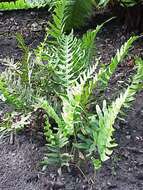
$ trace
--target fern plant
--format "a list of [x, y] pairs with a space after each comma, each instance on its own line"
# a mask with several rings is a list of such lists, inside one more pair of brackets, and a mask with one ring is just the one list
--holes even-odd
[[[98, 59], [95, 65], [92, 65], [92, 51], [94, 39], [98, 30], [102, 27], [98, 26], [95, 31], [90, 31], [80, 39], [73, 37], [73, 32], [68, 35], [63, 34], [63, 25], [62, 21], [64, 10], [59, 4], [55, 10], [55, 15], [53, 17], [54, 22], [50, 24], [49, 33], [53, 40], [50, 47], [46, 48], [43, 52], [39, 50], [41, 61], [48, 59], [48, 63], [56, 63], [54, 66], [53, 77], [51, 83], [57, 84], [60, 88], [56, 88], [56, 95], [61, 99], [60, 104], [61, 105], [59, 110], [53, 106], [53, 103], [46, 99], [42, 100], [40, 99], [35, 109], [42, 107], [47, 113], [47, 115], [55, 121], [55, 126], [51, 125], [47, 116], [47, 119], [45, 127], [45, 134], [47, 138], [49, 152], [45, 158], [45, 164], [57, 163], [61, 163], [61, 166], [69, 164], [69, 161], [73, 161], [75, 156], [73, 154], [77, 149], [78, 154], [82, 152], [85, 158], [90, 158], [96, 168], [101, 165], [102, 162], [109, 158], [115, 146], [113, 135], [114, 130], [113, 126], [118, 115], [122, 107], [126, 107], [133, 99], [136, 92], [142, 88], [142, 87], [138, 85], [142, 79], [142, 61], [140, 60], [137, 65], [138, 69], [137, 74], [134, 76], [132, 84], [109, 106], [104, 99], [103, 104], [103, 108], [100, 108], [97, 103], [96, 108], [96, 114], [90, 113], [87, 107], [93, 90], [98, 84], [98, 87], [105, 89], [112, 75], [115, 71], [118, 65], [127, 54], [128, 51], [132, 44], [138, 37], [131, 37], [117, 52], [114, 58], [111, 59], [111, 63], [106, 67], [100, 68], [98, 72], [96, 72], [99, 61]], [[99, 156], [98, 159], [93, 156], [98, 152]], [[61, 160], [62, 156], [57, 155], [64, 155], [63, 163]], [[46, 47], [46, 40], [48, 44], [47, 35], [44, 47]], [[60, 17], [56, 14], [60, 11]], [[63, 141], [63, 146], [59, 143]], [[48, 57], [45, 58], [46, 52]], [[68, 153], [70, 149], [72, 153]], [[50, 52], [50, 57], [48, 54]]]
[[[65, 148], [65, 150], [69, 150], [69, 148], [76, 149], [80, 152], [85, 156], [85, 160], [89, 158], [91, 159], [96, 169], [101, 163], [107, 160], [113, 152], [113, 148], [118, 145], [114, 141], [113, 134], [114, 130], [113, 126], [122, 107], [128, 108], [134, 99], [136, 92], [142, 89], [143, 71], [143, 60], [137, 60], [137, 74], [133, 78], [131, 85], [129, 85], [127, 89], [121, 93], [117, 99], [110, 104], [112, 105], [107, 105], [106, 100], [103, 101], [103, 105], [102, 109], [97, 103], [96, 108], [96, 114], [91, 113], [85, 109], [84, 104], [82, 104], [82, 100], [86, 101], [81, 98], [83, 93], [87, 92], [87, 94], [91, 95], [92, 91], [88, 89], [92, 88], [86, 85], [88, 77], [86, 78], [84, 74], [80, 77], [79, 81], [72, 84], [68, 88], [66, 94], [60, 95], [63, 105], [61, 114], [57, 115], [51, 106], [45, 108], [42, 103], [38, 105], [47, 111], [47, 114], [55, 120], [58, 126], [57, 133], [52, 132], [52, 127], [48, 121], [45, 129], [46, 135], [50, 144], [54, 148], [48, 149], [54, 152], [54, 154], [49, 153], [45, 159], [45, 164], [58, 163], [57, 155], [62, 151], [64, 146], [63, 147], [59, 146], [59, 141], [66, 139]], [[63, 153], [67, 156], [67, 161], [63, 160], [66, 164], [69, 162], [69, 158], [72, 158], [71, 161], [75, 155], [68, 154], [68, 152]], [[97, 151], [99, 155], [98, 159], [93, 157]], [[90, 74], [90, 79], [94, 82], [94, 77]], [[72, 137], [72, 142], [70, 141], [70, 137]], [[58, 142], [56, 138], [60, 138]], [[95, 78], [99, 75], [100, 71]], [[100, 82], [97, 79], [96, 82]], [[88, 99], [86, 99], [87, 104]], [[48, 101], [45, 103], [48, 104]]]
[[[75, 37], [72, 31], [68, 35], [64, 33], [64, 5], [59, 1], [55, 6], [53, 17], [53, 22], [49, 23], [49, 27], [45, 39], [34, 52], [30, 52], [26, 46], [22, 37], [18, 35], [19, 46], [23, 49], [24, 55], [21, 62], [15, 63], [10, 58], [2, 61], [6, 65], [6, 69], [2, 74], [0, 80], [0, 88], [1, 98], [12, 106], [14, 110], [22, 115], [20, 120], [18, 126], [26, 125], [29, 120], [31, 113], [39, 109], [43, 109], [45, 113], [44, 132], [47, 143], [48, 153], [45, 155], [44, 164], [57, 164], [61, 167], [65, 165], [67, 166], [74, 162], [78, 157], [78, 160], [91, 160], [96, 169], [100, 166], [102, 162], [108, 160], [116, 144], [114, 141], [114, 124], [122, 107], [127, 108], [134, 99], [136, 92], [142, 89], [143, 71], [143, 60], [137, 59], [136, 63], [137, 71], [136, 75], [132, 78], [132, 83], [110, 105], [104, 99], [102, 107], [98, 105], [98, 96], [95, 102], [96, 113], [91, 112], [87, 105], [89, 104], [92, 93], [97, 87], [105, 90], [111, 77], [115, 71], [118, 65], [127, 54], [129, 49], [138, 37], [132, 37], [125, 43], [111, 60], [111, 62], [108, 66], [100, 67], [100, 63], [99, 59], [94, 57], [94, 40], [97, 33], [103, 25], [98, 26], [94, 31], [89, 31], [80, 38]], [[12, 123], [8, 121], [8, 125], [16, 126], [16, 123]]]

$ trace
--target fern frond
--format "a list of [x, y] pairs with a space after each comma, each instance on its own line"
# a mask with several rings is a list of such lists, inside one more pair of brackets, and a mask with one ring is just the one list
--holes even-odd
[[68, 145], [69, 141], [68, 142], [68, 137], [71, 132], [67, 125], [67, 127], [66, 128], [66, 123], [60, 118], [50, 104], [45, 100], [39, 100], [39, 101], [38, 105], [35, 105], [35, 109], [39, 108], [43, 108], [47, 113], [49, 117], [53, 118], [58, 125], [57, 132], [54, 132], [54, 127], [53, 129], [47, 117], [44, 129], [44, 133], [46, 137], [47, 143], [48, 152], [45, 156], [43, 162], [42, 162], [44, 166], [46, 165], [55, 164], [61, 167], [66, 165], [67, 167], [68, 165], [68, 163], [71, 159], [71, 155], [67, 153], [63, 153], [62, 151], [64, 147]]
[[68, 139], [60, 133], [56, 133], [54, 139], [55, 143], [53, 144], [47, 144], [47, 148], [49, 152], [49, 153], [46, 154], [44, 158], [43, 165], [57, 165], [61, 167], [65, 166], [69, 166], [69, 161], [70, 161], [72, 156], [68, 153], [63, 153], [62, 151], [65, 146], [69, 143]]
[[68, 0], [59, 0], [55, 2], [55, 6], [54, 11], [52, 16], [53, 18], [52, 17], [53, 22], [52, 23], [50, 22], [48, 23], [49, 27], [48, 31], [49, 35], [50, 35], [54, 38], [56, 39], [61, 37], [60, 36], [63, 34], [64, 28], [65, 17], [64, 13], [67, 1]]
[[[102, 68], [98, 71], [99, 72], [94, 74], [95, 71], [98, 64], [98, 59], [97, 62], [94, 66], [90, 66], [89, 69], [86, 70], [80, 75], [79, 80], [79, 84], [77, 81], [75, 87], [73, 87], [75, 95], [76, 94], [78, 94], [78, 98], [80, 97], [81, 101], [80, 103], [84, 108], [88, 102], [89, 99], [92, 93], [93, 89], [95, 89], [96, 86], [100, 80], [102, 80], [106, 86], [108, 82], [111, 77], [111, 76], [114, 72], [118, 64], [123, 58], [127, 53], [129, 48], [130, 48], [132, 44], [138, 37], [132, 37], [121, 47], [120, 51], [118, 51], [115, 57], [111, 60], [111, 64], [107, 67], [107, 69]], [[78, 93], [80, 92], [80, 96]], [[103, 80], [104, 78], [104, 82]]]
[[85, 57], [86, 65], [90, 65], [89, 64], [92, 60], [90, 59], [93, 59], [93, 52], [95, 45], [95, 39], [98, 32], [99, 32], [103, 25], [98, 25], [100, 26], [97, 26], [95, 30], [89, 31], [85, 34], [83, 36], [81, 42], [81, 47], [84, 49], [86, 57], [85, 55]]
[[65, 123], [65, 128], [66, 128], [69, 135], [73, 135], [74, 131], [74, 127], [75, 119], [74, 121], [75, 117], [74, 119], [75, 113], [75, 107], [76, 106], [72, 105], [71, 100], [66, 97], [62, 96], [60, 96], [62, 100], [63, 105], [62, 108], [62, 112], [61, 114], [63, 119]]
[[62, 128], [63, 124], [62, 120], [60, 118], [53, 108], [52, 105], [51, 107], [47, 100], [39, 99], [38, 100], [38, 104], [33, 106], [36, 108], [34, 109], [42, 108], [46, 111], [49, 116], [49, 117], [53, 118], [60, 128]]
[[[67, 88], [66, 93], [67, 94], [61, 95], [60, 95], [63, 104], [62, 109], [62, 115], [64, 122], [65, 120], [66, 128], [70, 129], [69, 130], [69, 134], [73, 136], [75, 124], [76, 125], [81, 124], [82, 122], [82, 113], [84, 112], [85, 108], [84, 106], [83, 108], [83, 101], [85, 101], [84, 103], [86, 104], [88, 100], [89, 95], [85, 94], [85, 86], [87, 83], [89, 79], [91, 79], [92, 76], [94, 71], [95, 71], [97, 64], [91, 67], [86, 71], [81, 74], [78, 81], [77, 81]], [[87, 93], [91, 94], [91, 91]], [[84, 99], [83, 97], [84, 94]]]
[[71, 36], [65, 36], [65, 35], [60, 39], [59, 40], [59, 48], [60, 46], [58, 54], [59, 60], [60, 60], [58, 65], [57, 66], [57, 73], [56, 71], [58, 78], [59, 76], [59, 82], [60, 80], [62, 85], [63, 84], [67, 86], [69, 85], [71, 79], [73, 74], [72, 75], [73, 63], [73, 52], [77, 50], [73, 50], [73, 47], [77, 40], [73, 38], [72, 34]]
[[28, 46], [26, 45], [22, 35], [19, 33], [16, 35], [17, 42], [18, 40], [18, 46], [23, 52], [23, 56], [21, 61], [19, 65], [20, 68], [19, 69], [21, 72], [20, 77], [23, 83], [29, 83], [29, 65], [31, 57], [31, 54]]
[[45, 120], [44, 129], [44, 134], [47, 142], [50, 142], [51, 145], [55, 145], [55, 136], [53, 132], [52, 127], [49, 121], [48, 117], [44, 118], [47, 120]]
[[113, 19], [115, 18], [113, 17], [109, 19], [100, 25], [97, 25], [95, 30], [90, 30], [86, 32], [83, 36], [81, 40], [81, 49], [82, 47], [85, 51], [85, 61], [87, 62], [86, 65], [89, 65], [90, 62], [91, 64], [92, 60], [90, 59], [93, 59], [93, 49], [94, 51], [94, 56], [95, 54], [95, 40], [98, 33], [106, 23], [107, 23]]
[[13, 94], [11, 94], [7, 85], [1, 75], [0, 80], [0, 92], [3, 96], [5, 100], [6, 103], [7, 101], [7, 103], [12, 105], [17, 109], [21, 109], [25, 107], [25, 103], [21, 101], [17, 95], [18, 94], [11, 93]]
[[111, 59], [111, 63], [108, 65], [107, 69], [103, 70], [103, 73], [101, 77], [101, 80], [104, 85], [104, 86], [108, 86], [107, 85], [112, 75], [116, 69], [118, 64], [120, 63], [127, 54], [129, 50], [129, 49], [132, 45], [134, 41], [138, 39], [138, 36], [132, 36], [134, 37], [130, 37], [130, 39], [121, 46], [120, 50], [117, 50], [117, 52], [114, 58]]
[[137, 69], [137, 73], [133, 76], [132, 83], [128, 88], [128, 95], [126, 99], [126, 101], [124, 105], [125, 108], [128, 108], [129, 107], [131, 102], [134, 100], [135, 96], [136, 93], [143, 89], [143, 60], [140, 58], [136, 58], [135, 62], [136, 64]]
[[64, 14], [65, 19], [66, 17], [65, 22], [65, 30], [69, 30], [69, 31], [74, 28], [77, 28], [85, 24], [85, 20], [91, 15], [92, 11], [92, 0], [67, 0], [67, 3], [66, 8]]
[[112, 138], [114, 130], [113, 126], [117, 117], [117, 116], [120, 112], [121, 108], [123, 107], [127, 108], [132, 101], [134, 100], [135, 96], [136, 93], [143, 88], [143, 62], [141, 59], [137, 59], [137, 64], [138, 62], [137, 68], [138, 66], [137, 72], [133, 78], [132, 83], [125, 91], [124, 93], [121, 93], [119, 97], [109, 106], [106, 105], [106, 101], [103, 102], [103, 106], [102, 111], [98, 105], [97, 106], [96, 108], [99, 120], [99, 129], [97, 139], [97, 145], [101, 160], [104, 161], [109, 158], [109, 154], [110, 156], [112, 152], [112, 148], [117, 145], [113, 142], [115, 140]]
[[61, 39], [58, 40], [58, 45], [59, 49], [57, 50], [56, 51], [58, 55], [58, 59], [59, 61], [56, 68], [57, 82], [66, 87], [70, 85], [73, 81], [73, 79], [77, 78], [78, 74], [78, 73], [83, 67], [84, 66], [80, 63], [83, 63], [83, 59], [84, 51], [83, 52], [80, 48], [80, 45], [78, 41], [73, 35], [71, 32], [71, 34], [67, 36], [62, 34]]
[[27, 107], [34, 101], [33, 97], [34, 89], [32, 89], [32, 84], [31, 80], [32, 76], [31, 76], [33, 71], [34, 63], [32, 60], [30, 62], [30, 53], [27, 61], [25, 65], [23, 65], [20, 63], [14, 63], [14, 60], [9, 58], [3, 59], [3, 65], [7, 66], [6, 67], [6, 69], [2, 72], [1, 76], [7, 85], [7, 89], [9, 93], [9, 95], [17, 97], [17, 99], [22, 100], [20, 101], [25, 103], [23, 104]]

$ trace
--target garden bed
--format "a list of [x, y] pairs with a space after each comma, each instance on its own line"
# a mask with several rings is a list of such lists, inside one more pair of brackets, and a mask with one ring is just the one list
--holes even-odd
[[[42, 136], [40, 134], [36, 135], [32, 131], [29, 135], [25, 130], [16, 135], [14, 144], [10, 144], [9, 139], [9, 135], [0, 141], [0, 190], [48, 190], [52, 189], [71, 190], [106, 190], [110, 189], [119, 190], [142, 190], [143, 184], [143, 123], [143, 91], [137, 97], [132, 109], [129, 113], [125, 121], [117, 122], [116, 126], [117, 130], [116, 139], [119, 145], [115, 150], [110, 160], [107, 161], [100, 170], [95, 173], [89, 163], [89, 168], [82, 168], [85, 173], [84, 177], [78, 168], [71, 168], [71, 171], [64, 171], [61, 176], [57, 176], [57, 168], [50, 167], [45, 171], [41, 170], [40, 162], [43, 158], [45, 149]], [[42, 10], [40, 11], [26, 11], [8, 12], [0, 13], [0, 58], [9, 57], [14, 56], [15, 59], [19, 60], [22, 52], [18, 49], [14, 33], [19, 32], [24, 35], [27, 45], [32, 48], [36, 46], [43, 39], [45, 26], [49, 16], [46, 10]], [[96, 40], [96, 53], [101, 56], [102, 61], [107, 64], [116, 51], [127, 39], [132, 34], [126, 34], [118, 20], [114, 20], [106, 25]], [[106, 94], [106, 98], [110, 99], [113, 94], [120, 88], [132, 73], [134, 64], [133, 55], [143, 55], [142, 43], [137, 41], [135, 45], [132, 49], [128, 57], [119, 67], [115, 75], [112, 79]], [[95, 18], [84, 30], [88, 28], [96, 26], [96, 20]], [[0, 110], [8, 111], [8, 107], [2, 103], [0, 103]], [[105, 21], [101, 17], [101, 22]], [[3, 69], [1, 65], [0, 69]]]

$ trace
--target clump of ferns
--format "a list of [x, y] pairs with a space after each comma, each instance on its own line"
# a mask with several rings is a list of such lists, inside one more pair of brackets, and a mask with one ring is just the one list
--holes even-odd
[[64, 4], [59, 1], [56, 5], [53, 17], [53, 22], [49, 23], [49, 27], [44, 41], [39, 46], [35, 52], [35, 58], [25, 45], [21, 36], [18, 36], [19, 43], [24, 52], [24, 55], [21, 63], [13, 64], [6, 69], [1, 76], [0, 81], [0, 90], [5, 101], [13, 106], [16, 111], [20, 112], [24, 116], [29, 116], [34, 111], [40, 109], [44, 109], [44, 132], [47, 143], [48, 153], [45, 155], [44, 164], [56, 164], [61, 167], [66, 165], [67, 166], [74, 163], [74, 160], [83, 160], [81, 161], [91, 160], [96, 169], [97, 168], [112, 155], [113, 149], [116, 145], [113, 134], [114, 132], [114, 124], [122, 107], [128, 107], [134, 99], [136, 93], [142, 88], [143, 70], [143, 64], [141, 59], [137, 59], [136, 63], [137, 71], [132, 80], [132, 82], [113, 102], [108, 104], [104, 99], [101, 106], [98, 105], [98, 97], [95, 97], [95, 106], [96, 112], [92, 113], [88, 108], [93, 92], [97, 86], [104, 91], [108, 85], [110, 79], [119, 64], [127, 54], [129, 49], [138, 37], [132, 37], [125, 43], [111, 60], [108, 66], [99, 67], [99, 59], [95, 59], [93, 55], [94, 46], [94, 42], [97, 33], [103, 25], [98, 26], [94, 31], [89, 31], [80, 38], [75, 37], [72, 31], [70, 34], [66, 35], [63, 30], [64, 22]]
[[[59, 164], [60, 166], [69, 165], [74, 159], [74, 152], [78, 153], [78, 157], [84, 160], [89, 159], [93, 162], [93, 165], [97, 168], [105, 161], [109, 158], [116, 144], [113, 137], [114, 127], [113, 127], [117, 117], [120, 112], [122, 107], [127, 107], [134, 99], [134, 94], [142, 88], [141, 82], [143, 78], [143, 69], [142, 60], [137, 59], [137, 74], [133, 77], [132, 82], [111, 104], [107, 104], [106, 100], [104, 100], [102, 106], [98, 106], [98, 97], [96, 97], [96, 104], [95, 102], [96, 113], [94, 114], [88, 110], [88, 105], [93, 91], [97, 86], [104, 90], [105, 90], [113, 73], [114, 73], [118, 65], [123, 59], [127, 55], [128, 51], [132, 44], [138, 37], [132, 37], [126, 42], [112, 59], [110, 64], [108, 66], [104, 66], [97, 70], [100, 61], [97, 59], [96, 64], [92, 64], [94, 40], [98, 31], [99, 31], [102, 26], [97, 26], [96, 30], [87, 32], [81, 39], [77, 39], [71, 32], [69, 35], [64, 34], [63, 29], [63, 5], [57, 5], [53, 18], [54, 22], [49, 24], [50, 28], [47, 34], [51, 35], [53, 40], [50, 47], [48, 45], [48, 35], [46, 36], [46, 40], [39, 46], [38, 57], [41, 61], [47, 59], [48, 61], [48, 67], [54, 68], [52, 75], [52, 81], [49, 80], [52, 85], [58, 84], [54, 93], [61, 99], [60, 103], [61, 105], [59, 110], [49, 101], [45, 99], [39, 99], [39, 103], [35, 107], [41, 107], [46, 111], [48, 116], [45, 127], [45, 135], [47, 139], [49, 152], [45, 157], [44, 164]], [[55, 127], [49, 122], [49, 118], [53, 118], [56, 124]], [[93, 157], [98, 152], [99, 157]], [[69, 153], [69, 149], [71, 149], [71, 154]]]

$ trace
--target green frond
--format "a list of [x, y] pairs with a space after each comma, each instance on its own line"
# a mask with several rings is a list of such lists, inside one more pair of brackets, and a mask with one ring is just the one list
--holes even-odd
[[1, 75], [0, 80], [0, 96], [1, 94], [0, 99], [3, 95], [3, 99], [1, 100], [3, 100], [9, 104], [13, 105], [13, 106], [17, 108], [15, 109], [21, 109], [25, 107], [25, 103], [21, 101], [17, 95], [17, 94], [12, 93], [11, 95], [11, 91], [10, 93], [9, 89], [5, 81], [4, 80], [4, 79]]
[[60, 39], [58, 41], [58, 50], [56, 50], [58, 54], [58, 57], [59, 61], [57, 65], [56, 72], [58, 79], [59, 77], [58, 81], [64, 86], [65, 85], [66, 87], [70, 85], [77, 76], [84, 66], [83, 55], [84, 55], [84, 51], [80, 49], [80, 44], [78, 40], [74, 37], [72, 33], [70, 35], [66, 36], [67, 35], [62, 35]]
[[56, 1], [54, 5], [55, 7], [54, 6], [54, 11], [52, 15], [52, 20], [53, 20], [52, 22], [48, 22], [49, 27], [48, 30], [49, 35], [50, 35], [54, 38], [56, 38], [54, 39], [60, 38], [63, 33], [64, 29], [65, 19], [64, 10], [65, 12], [66, 2], [67, 4], [66, 0], [59, 0], [57, 1]]
[[18, 42], [18, 46], [23, 52], [22, 60], [21, 61], [19, 65], [19, 70], [21, 71], [20, 75], [22, 82], [27, 83], [28, 83], [29, 79], [28, 81], [29, 75], [28, 77], [29, 73], [28, 75], [29, 71], [29, 66], [31, 55], [29, 48], [25, 43], [23, 36], [19, 33], [17, 33], [16, 38]]
[[[112, 104], [111, 108], [108, 109], [107, 104], [106, 106], [106, 101], [103, 102], [103, 106], [102, 110], [97, 104], [96, 109], [96, 111], [98, 115], [98, 117], [99, 123], [98, 121], [99, 127], [97, 135], [97, 139], [96, 139], [98, 150], [100, 157], [101, 161], [105, 161], [108, 159], [112, 152], [112, 148], [116, 146], [116, 145], [113, 141], [113, 134], [114, 130], [113, 125], [117, 116], [117, 115], [119, 112], [121, 107], [125, 100], [125, 98], [124, 96], [120, 96], [120, 98], [119, 98]], [[112, 106], [114, 105], [115, 107], [113, 108]], [[112, 111], [114, 112], [111, 112]]]
[[92, 11], [92, 0], [67, 0], [67, 3], [66, 8], [64, 14], [65, 19], [66, 17], [65, 22], [65, 28], [63, 29], [68, 30], [69, 30], [69, 31], [74, 28], [77, 28], [85, 24], [85, 20], [91, 15]]
[[97, 65], [95, 65], [91, 67], [86, 71], [81, 74], [78, 81], [77, 81], [67, 88], [66, 93], [67, 94], [61, 95], [60, 96], [61, 100], [62, 98], [62, 114], [63, 120], [64, 120], [66, 125], [65, 127], [71, 136], [74, 132], [74, 126], [78, 124], [76, 123], [81, 123], [81, 116], [84, 110], [83, 105], [83, 103], [87, 103], [89, 96], [92, 92], [92, 90], [89, 90], [87, 93], [85, 89], [85, 85], [87, 84], [88, 80], [92, 77]]
[[67, 153], [63, 153], [62, 150], [65, 146], [67, 146], [69, 142], [67, 137], [69, 134], [69, 129], [71, 128], [67, 128], [68, 126], [66, 127], [66, 123], [59, 117], [52, 107], [52, 106], [49, 105], [48, 101], [40, 100], [39, 99], [39, 104], [35, 106], [36, 109], [40, 107], [41, 108], [42, 108], [47, 112], [48, 116], [49, 117], [53, 118], [58, 125], [57, 132], [54, 132], [54, 131], [47, 117], [46, 122], [44, 128], [44, 133], [46, 137], [47, 143], [48, 141], [47, 145], [48, 153], [46, 154], [42, 163], [45, 167], [45, 165], [55, 164], [61, 167], [65, 165], [68, 166], [68, 162], [70, 161], [71, 157], [71, 155]]
[[97, 34], [101, 29], [103, 25], [102, 23], [102, 25], [98, 25], [95, 30], [88, 31], [87, 33], [83, 35], [81, 42], [82, 45], [80, 46], [84, 49], [85, 53], [86, 57], [85, 55], [85, 61], [87, 62], [86, 65], [90, 65], [89, 64], [92, 60], [90, 59], [93, 59], [93, 50], [95, 50], [95, 39]]
[[119, 97], [114, 101], [113, 101], [111, 105], [109, 106], [106, 105], [106, 101], [103, 102], [103, 105], [102, 110], [97, 104], [96, 110], [98, 115], [99, 125], [97, 140], [97, 145], [101, 160], [104, 161], [109, 158], [113, 150], [111, 149], [116, 145], [112, 136], [113, 136], [114, 128], [113, 126], [117, 117], [120, 112], [122, 107], [128, 108], [128, 107], [134, 99], [135, 98], [135, 94], [142, 89], [143, 89], [143, 62], [141, 59], [137, 59], [137, 72], [133, 78], [132, 83], [125, 91], [124, 93], [121, 93]]
[[31, 60], [30, 62], [30, 55], [32, 54], [29, 54], [28, 59], [25, 65], [25, 61], [23, 66], [23, 64], [19, 62], [15, 63], [13, 59], [11, 59], [7, 58], [3, 59], [3, 65], [7, 66], [6, 67], [6, 69], [2, 72], [1, 77], [5, 83], [6, 85], [7, 91], [9, 92], [9, 96], [13, 96], [17, 97], [17, 101], [21, 102], [23, 104], [23, 108], [29, 107], [30, 109], [31, 102], [32, 104], [34, 100], [33, 97], [34, 89], [32, 88], [31, 79], [32, 74], [34, 65], [34, 62]]
[[[81, 97], [81, 104], [84, 108], [88, 102], [91, 95], [92, 95], [93, 89], [95, 89], [99, 82], [101, 80], [104, 87], [104, 90], [107, 85], [111, 77], [115, 71], [118, 65], [127, 54], [129, 49], [134, 41], [139, 37], [134, 36], [136, 37], [131, 37], [117, 52], [114, 58], [112, 58], [111, 63], [106, 67], [108, 68], [100, 68], [98, 72], [94, 74], [93, 73], [95, 72], [96, 68], [96, 66], [92, 68], [92, 74], [89, 75], [88, 79], [91, 78], [84, 87]], [[98, 64], [98, 59], [97, 61], [97, 66]]]
[[72, 103], [70, 99], [68, 97], [60, 96], [62, 100], [63, 105], [62, 106], [62, 112], [61, 114], [63, 119], [65, 123], [65, 127], [67, 131], [67, 132], [69, 135], [73, 135], [74, 131], [75, 116], [75, 112], [76, 106], [74, 105], [72, 105]]
[[73, 54], [74, 54], [78, 51], [75, 49], [74, 48], [77, 41], [76, 38], [73, 37], [73, 35], [69, 35], [69, 36], [64, 35], [60, 37], [62, 38], [58, 40], [59, 47], [58, 54], [59, 62], [57, 66], [57, 72], [56, 70], [57, 77], [58, 77], [61, 84], [66, 86], [67, 87], [71, 82], [71, 80], [73, 76], [73, 67], [75, 59], [74, 61], [73, 58]]
[[101, 80], [104, 85], [107, 86], [108, 83], [111, 77], [115, 71], [117, 67], [117, 66], [123, 59], [127, 54], [129, 50], [129, 49], [132, 45], [134, 41], [138, 39], [138, 36], [132, 36], [134, 37], [130, 37], [130, 39], [121, 46], [120, 50], [117, 50], [117, 52], [114, 58], [111, 59], [111, 62], [105, 70], [103, 70], [103, 73], [101, 77]]
[[38, 104], [33, 106], [35, 107], [35, 109], [39, 108], [43, 108], [47, 113], [49, 117], [53, 118], [60, 128], [62, 128], [63, 124], [63, 122], [55, 111], [52, 106], [50, 106], [49, 102], [47, 100], [39, 99], [38, 100]]
[[92, 93], [96, 86], [99, 81], [102, 71], [103, 70], [98, 70], [100, 71], [96, 73], [96, 69], [98, 65], [99, 61], [100, 60], [96, 60], [96, 64], [93, 66], [89, 67], [89, 70], [88, 68], [86, 76], [88, 76], [87, 80], [84, 86], [81, 96], [81, 103], [82, 107], [84, 107], [85, 108], [88, 103], [89, 100], [91, 95], [92, 95]]
[[74, 126], [78, 124], [76, 123], [80, 123], [81, 119], [81, 114], [83, 111], [81, 103], [81, 97], [83, 94], [85, 85], [90, 78], [92, 74], [94, 69], [95, 69], [95, 64], [94, 67], [93, 67], [86, 72], [84, 72], [80, 75], [79, 80], [80, 81], [76, 81], [69, 86], [66, 91], [64, 95], [60, 95], [60, 97], [62, 100], [62, 114], [63, 120], [64, 120], [66, 125], [65, 127], [70, 135], [73, 135], [74, 131]]
[[135, 94], [141, 90], [143, 89], [143, 60], [140, 58], [136, 58], [136, 61], [137, 73], [133, 76], [132, 83], [128, 88], [128, 95], [126, 99], [126, 101], [124, 105], [125, 108], [128, 108], [129, 107], [131, 102], [135, 99]]
[[85, 91], [84, 91], [86, 83], [87, 83], [89, 79], [91, 79], [92, 76], [96, 68], [97, 64], [91, 67], [86, 71], [85, 71], [80, 75], [78, 80], [72, 83], [71, 86], [68, 87], [65, 94], [64, 95], [60, 95], [60, 97], [62, 100], [62, 115], [63, 119], [65, 122], [67, 130], [68, 130], [69, 127], [69, 134], [72, 135], [74, 130], [74, 126], [78, 123], [80, 123], [81, 119], [81, 113], [82, 113], [84, 109], [82, 108], [83, 104], [82, 100], [83, 96], [82, 98], [83, 94], [86, 102], [87, 99], [88, 102], [88, 97], [86, 98]]
[[[96, 45], [95, 40], [98, 33], [106, 23], [107, 23], [113, 19], [115, 18], [113, 17], [109, 19], [100, 25], [97, 25], [95, 30], [90, 30], [86, 32], [83, 36], [81, 40], [81, 48], [83, 48], [85, 52], [85, 61], [87, 62], [86, 64], [87, 66], [90, 62], [91, 63], [92, 60], [90, 60], [94, 58], [92, 57], [95, 56], [95, 49]], [[94, 53], [93, 55], [93, 51], [94, 49]]]
[[63, 153], [62, 150], [69, 142], [67, 138], [62, 135], [61, 133], [57, 133], [56, 135], [55, 133], [55, 140], [54, 138], [55, 144], [52, 145], [51, 143], [49, 144], [47, 144], [48, 153], [46, 154], [42, 163], [44, 165], [57, 165], [61, 167], [66, 166], [68, 166], [72, 156], [68, 153]]
[[49, 121], [49, 120], [47, 116], [45, 121], [44, 128], [44, 134], [47, 142], [51, 142], [49, 143], [53, 145], [54, 143], [55, 145], [55, 136], [53, 132], [52, 127]]

